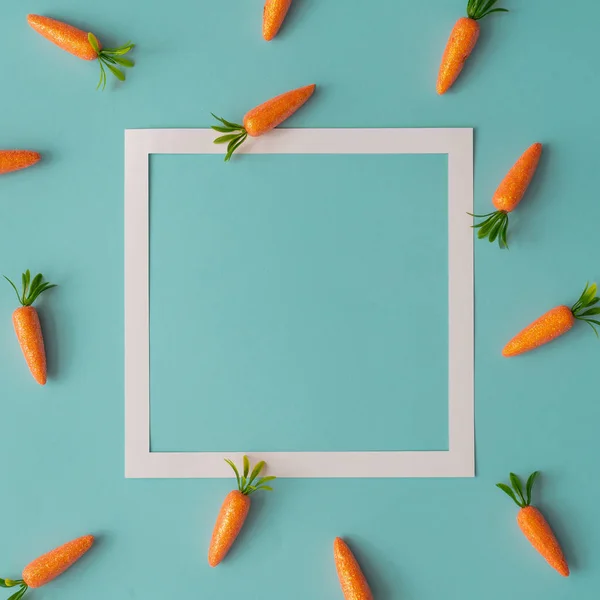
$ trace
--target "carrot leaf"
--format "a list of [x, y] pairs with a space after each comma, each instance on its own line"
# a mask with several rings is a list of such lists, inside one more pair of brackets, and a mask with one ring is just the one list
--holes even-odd
[[116, 55], [115, 55], [111, 57], [116, 63], [127, 68], [131, 68], [135, 66], [134, 62], [128, 59], [126, 59]]
[[525, 500], [522, 488], [521, 482], [518, 476], [513, 473], [509, 474], [511, 484], [513, 489], [518, 496], [522, 501], [524, 506]]
[[260, 490], [273, 491], [273, 488], [269, 486], [260, 486], [256, 488], [256, 490]]
[[508, 10], [503, 8], [494, 8], [498, 0], [468, 0], [467, 9], [467, 16], [474, 20], [479, 20], [490, 14], [497, 12], [508, 12]]
[[526, 484], [526, 506], [530, 506], [531, 502], [532, 491], [535, 481], [539, 475], [539, 471], [534, 471], [529, 477]]
[[220, 133], [230, 133], [237, 130], [234, 129], [229, 127], [227, 127], [215, 126], [211, 126], [211, 129]]
[[597, 285], [587, 283], [579, 299], [571, 308], [571, 312], [576, 319], [586, 322], [592, 329], [598, 338], [600, 337], [596, 326], [600, 326], [600, 321], [589, 318], [593, 316], [600, 315], [600, 308], [591, 308], [600, 302], [600, 298], [596, 295], [598, 290]]
[[100, 72], [100, 77], [99, 82], [96, 89], [105, 88], [107, 80], [105, 70], [103, 66], [103, 62], [99, 60]]
[[508, 214], [504, 211], [496, 211], [485, 215], [475, 215], [468, 213], [472, 217], [485, 219], [479, 223], [474, 224], [471, 228], [478, 229], [477, 235], [478, 239], [488, 238], [491, 243], [497, 240], [500, 248], [507, 248], [508, 246], [506, 239], [509, 219]]
[[217, 138], [213, 141], [214, 144], [218, 144], [227, 143], [235, 139], [239, 139], [237, 134], [227, 134], [229, 135], [224, 135]]
[[228, 143], [227, 149], [224, 160], [228, 162], [235, 151], [246, 139], [248, 135], [243, 125], [237, 124], [226, 120], [211, 113], [211, 115], [221, 124], [210, 127], [217, 132], [228, 134], [216, 138], [213, 142], [218, 144], [223, 143]]
[[20, 295], [16, 286], [8, 277], [4, 276], [13, 288], [21, 305], [24, 306], [31, 306], [35, 301], [43, 292], [57, 286], [43, 281], [43, 275], [37, 274], [34, 278], [32, 283], [29, 269], [26, 272], [22, 274], [22, 283], [23, 289]]
[[496, 226], [498, 222], [498, 217], [499, 216], [495, 215], [482, 224], [481, 228], [479, 230], [478, 234], [478, 238], [481, 239], [488, 237], [493, 230]]
[[26, 272], [22, 274], [23, 297], [23, 304], [24, 304], [26, 296], [27, 296], [29, 291], [30, 277], [30, 272], [28, 269]]
[[135, 44], [128, 42], [122, 46], [117, 48], [105, 48], [101, 49], [97, 38], [90, 32], [88, 35], [88, 41], [98, 56], [98, 60], [100, 68], [100, 77], [97, 89], [105, 89], [107, 81], [105, 66], [119, 81], [125, 81], [126, 77], [125, 73], [115, 65], [119, 65], [125, 68], [131, 68], [135, 66], [134, 61], [121, 57], [131, 51], [135, 46]]
[[8, 277], [4, 276], [3, 276], [10, 284], [13, 288], [17, 296], [19, 302], [22, 303], [22, 299], [20, 295], [16, 286], [15, 285]]
[[93, 49], [95, 50], [98, 55], [100, 52], [99, 43], [97, 39], [93, 33], [89, 32], [88, 35], [88, 40]]
[[256, 482], [255, 486], [259, 487], [263, 484], [276, 479], [276, 477], [274, 476], [269, 476], [261, 478]]
[[226, 155], [224, 161], [228, 162], [235, 151], [247, 138], [247, 134], [244, 129], [244, 133], [240, 134], [237, 140], [232, 140], [228, 146]]
[[[494, 211], [494, 212], [486, 214], [481, 215], [470, 213], [466, 213], [470, 216], [476, 218], [484, 218], [489, 217], [496, 214], [497, 211]], [[476, 225], [472, 227], [478, 227], [482, 225], [480, 224], [481, 225]]]
[[489, 242], [491, 243], [495, 242], [498, 236], [499, 235], [503, 225], [503, 221], [500, 219], [498, 219], [490, 231], [488, 237]]
[[580, 319], [587, 323], [592, 329], [595, 333], [596, 337], [600, 339], [600, 334], [599, 334], [596, 326], [600, 326], [600, 321], [595, 320], [591, 319]]
[[518, 506], [522, 508], [521, 504], [517, 499], [512, 489], [507, 485], [503, 483], [499, 483], [495, 485], [509, 496], [515, 503]]
[[[265, 462], [264, 461], [260, 461], [260, 462], [256, 464], [250, 475], [248, 482], [248, 485], [251, 485], [258, 476], [264, 467], [265, 466]], [[260, 479], [258, 483], [260, 483]]]
[[14, 594], [10, 596], [7, 600], [20, 600], [28, 590], [28, 586], [24, 583], [20, 583], [20, 589]]
[[35, 290], [37, 287], [41, 285], [43, 278], [42, 274], [37, 274], [31, 283], [31, 291]]
[[507, 236], [508, 223], [508, 219], [506, 219], [503, 223], [500, 233], [499, 242], [500, 247], [503, 248], [508, 249]]
[[266, 489], [267, 491], [271, 491], [271, 487], [262, 484], [277, 478], [274, 476], [265, 477], [260, 479], [255, 483], [254, 482], [264, 467], [266, 462], [262, 461], [258, 462], [250, 473], [250, 462], [247, 456], [243, 455], [243, 470], [241, 475], [234, 463], [230, 459], [225, 459], [234, 471], [238, 486], [238, 490], [245, 495], [250, 495], [260, 489]]
[[128, 42], [121, 47], [115, 48], [105, 48], [101, 51], [107, 54], [121, 56], [131, 51], [135, 46], [132, 42]]
[[106, 65], [111, 72], [112, 72], [115, 77], [121, 81], [125, 81], [126, 77], [124, 73], [119, 69], [115, 67], [107, 61]]
[[242, 125], [228, 121], [222, 118], [217, 116], [213, 113], [210, 114], [217, 120], [221, 122], [225, 126], [234, 130], [240, 130], [244, 128], [243, 125]]
[[5, 588], [10, 588], [15, 586], [24, 584], [24, 580], [18, 580], [4, 579], [0, 578], [0, 587]]
[[239, 473], [237, 468], [235, 464], [231, 460], [227, 459], [224, 460], [230, 465], [233, 470], [235, 474], [238, 486], [238, 488], [241, 492], [241, 483]]

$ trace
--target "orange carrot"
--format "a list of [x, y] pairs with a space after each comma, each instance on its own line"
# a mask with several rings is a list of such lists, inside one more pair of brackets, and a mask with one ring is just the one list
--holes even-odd
[[518, 206], [527, 190], [537, 169], [542, 152], [542, 144], [536, 142], [524, 152], [507, 174], [494, 194], [492, 201], [497, 211], [483, 215], [470, 215], [484, 220], [473, 227], [479, 229], [478, 234], [479, 239], [487, 237], [492, 244], [497, 238], [501, 248], [507, 248], [507, 232], [509, 220], [508, 214]]
[[465, 62], [475, 48], [480, 32], [479, 20], [494, 12], [509, 12], [504, 8], [493, 8], [498, 0], [469, 0], [467, 7], [467, 17], [460, 18], [455, 24], [445, 49], [439, 71], [436, 88], [438, 94], [442, 95], [450, 89], [462, 71]]
[[292, 0], [266, 0], [263, 12], [263, 36], [266, 41], [272, 40], [277, 34], [288, 12]]
[[97, 88], [105, 88], [107, 80], [105, 66], [119, 81], [125, 81], [126, 77], [124, 72], [118, 66], [129, 68], [134, 67], [134, 62], [122, 57], [136, 46], [130, 42], [118, 48], [104, 48], [93, 33], [86, 32], [66, 23], [47, 17], [30, 14], [27, 18], [29, 25], [36, 31], [44, 37], [62, 49], [83, 60], [98, 60], [100, 67], [100, 79]]
[[312, 84], [282, 94], [271, 99], [247, 112], [243, 120], [243, 125], [227, 121], [212, 114], [221, 124], [217, 126], [212, 126], [213, 130], [225, 134], [213, 140], [215, 144], [228, 143], [225, 161], [229, 161], [236, 149], [246, 140], [247, 136], [256, 137], [263, 135], [279, 125], [299, 109], [313, 94], [316, 86]]
[[551, 341], [569, 331], [577, 320], [583, 321], [589, 324], [598, 337], [597, 326], [600, 326], [600, 321], [590, 318], [596, 315], [600, 315], [600, 307], [593, 308], [600, 300], [596, 295], [597, 291], [597, 284], [587, 284], [578, 301], [570, 308], [566, 306], [558, 306], [550, 310], [543, 315], [523, 330], [504, 347], [503, 352], [504, 357], [512, 357], [527, 352]]
[[340, 583], [345, 600], [372, 600], [373, 597], [366, 579], [356, 559], [348, 546], [341, 538], [337, 537], [334, 541], [334, 558]]
[[277, 478], [273, 476], [262, 477], [257, 479], [265, 465], [264, 460], [257, 463], [250, 474], [250, 464], [247, 456], [243, 456], [243, 476], [240, 475], [236, 466], [231, 460], [225, 459], [233, 470], [235, 474], [239, 490], [234, 490], [227, 495], [220, 510], [213, 532], [208, 554], [208, 562], [211, 567], [217, 566], [226, 556], [241, 530], [249, 511], [251, 503], [250, 495], [259, 490], [273, 491], [271, 487], [265, 484]]
[[27, 168], [36, 164], [41, 159], [41, 155], [37, 152], [26, 150], [0, 150], [0, 174], [4, 174], [15, 171]]
[[7, 579], [0, 579], [0, 587], [9, 588], [19, 586], [19, 590], [7, 600], [20, 600], [29, 588], [38, 588], [45, 585], [63, 573], [85, 554], [92, 547], [95, 536], [87, 535], [71, 541], [41, 556], [26, 566], [22, 573], [22, 579], [17, 580]]
[[34, 378], [40, 385], [45, 385], [47, 376], [46, 359], [43, 336], [37, 311], [32, 305], [43, 292], [56, 286], [52, 284], [43, 282], [43, 276], [39, 274], [32, 280], [28, 269], [22, 276], [22, 283], [23, 289], [21, 295], [13, 282], [5, 276], [6, 280], [11, 284], [21, 305], [13, 314], [13, 323], [18, 340], [27, 363]]
[[569, 568], [560, 546], [552, 530], [541, 512], [531, 504], [531, 495], [534, 483], [539, 473], [537, 470], [527, 479], [525, 494], [520, 480], [514, 473], [510, 473], [511, 486], [499, 482], [497, 486], [509, 496], [520, 508], [517, 518], [518, 525], [525, 536], [534, 547], [553, 568], [564, 577], [569, 577]]

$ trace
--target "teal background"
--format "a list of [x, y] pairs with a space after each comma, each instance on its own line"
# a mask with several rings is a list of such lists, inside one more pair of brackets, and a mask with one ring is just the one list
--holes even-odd
[[[332, 562], [332, 537], [343, 534], [353, 544], [378, 600], [501, 599], [512, 593], [551, 600], [593, 597], [599, 587], [600, 529], [598, 517], [597, 428], [600, 413], [594, 376], [600, 345], [584, 324], [551, 346], [517, 359], [503, 360], [499, 352], [509, 337], [552, 305], [574, 302], [586, 281], [600, 277], [595, 248], [600, 212], [598, 201], [596, 31], [600, 8], [590, 0], [577, 5], [539, 0], [502, 2], [512, 13], [485, 19], [480, 44], [453, 92], [441, 99], [433, 92], [439, 59], [452, 24], [463, 12], [463, 2], [442, 0], [420, 3], [296, 0], [281, 36], [268, 45], [260, 38], [261, 1], [193, 2], [189, 0], [80, 3], [69, 0], [31, 0], [27, 6], [5, 2], [0, 27], [2, 87], [1, 147], [31, 147], [44, 152], [44, 164], [0, 180], [0, 272], [15, 276], [30, 266], [61, 285], [39, 303], [48, 348], [51, 380], [46, 388], [38, 388], [26, 372], [9, 321], [15, 302], [8, 285], [0, 295], [0, 358], [3, 473], [1, 575], [16, 577], [25, 563], [55, 545], [89, 531], [98, 535], [97, 548], [67, 574], [34, 595], [41, 599], [160, 598], [165, 597], [328, 599], [341, 597]], [[496, 185], [520, 153], [535, 140], [546, 144], [541, 166], [527, 198], [511, 220], [511, 251], [503, 252], [483, 241], [476, 245], [476, 386], [477, 478], [461, 480], [280, 480], [273, 495], [257, 497], [246, 528], [228, 560], [212, 571], [204, 559], [216, 512], [231, 481], [125, 480], [123, 476], [123, 129], [139, 127], [207, 127], [211, 110], [235, 118], [270, 95], [314, 81], [319, 93], [287, 124], [300, 127], [476, 126], [476, 211], [487, 212]], [[26, 11], [52, 15], [94, 30], [108, 46], [134, 39], [138, 63], [125, 85], [95, 94], [96, 68], [52, 47], [26, 27]], [[538, 467], [544, 473], [534, 497], [557, 531], [574, 573], [564, 581], [528, 546], [514, 523], [516, 508], [493, 486], [513, 469], [524, 475]], [[236, 169], [246, 168], [241, 160], [221, 169], [224, 188]], [[240, 186], [241, 200], [250, 203], [258, 191]], [[434, 285], [415, 294], [445, 294]], [[242, 429], [245, 414], [226, 426]], [[275, 423], [260, 433], [268, 442]]]
[[[243, 451], [440, 450], [448, 448], [448, 311], [447, 290], [448, 202], [447, 156], [245, 156], [226, 166], [221, 156], [172, 156], [151, 157], [151, 274], [151, 442], [154, 451]], [[426, 293], [437, 285], [441, 293]]]

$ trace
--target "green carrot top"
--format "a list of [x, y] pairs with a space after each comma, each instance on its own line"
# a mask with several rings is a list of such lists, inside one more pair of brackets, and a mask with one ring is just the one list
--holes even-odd
[[0, 588], [11, 588], [19, 586], [19, 590], [8, 598], [7, 600], [20, 600], [24, 596], [28, 589], [28, 587], [23, 580], [18, 580], [4, 579], [0, 578]]
[[490, 14], [497, 12], [508, 12], [508, 10], [503, 8], [493, 8], [498, 1], [499, 0], [468, 0], [467, 9], [467, 16], [471, 19], [478, 21]]
[[534, 483], [539, 474], [539, 471], [534, 471], [529, 477], [526, 483], [526, 488], [524, 494], [521, 482], [518, 476], [513, 473], [510, 473], [510, 480], [511, 486], [501, 483], [496, 484], [498, 488], [499, 488], [509, 496], [521, 509], [531, 505], [531, 495]]
[[600, 307], [593, 308], [592, 307], [600, 302], [600, 298], [597, 295], [597, 286], [595, 283], [590, 286], [588, 282], [578, 301], [571, 307], [571, 311], [574, 317], [579, 320], [588, 323], [594, 331], [597, 337], [600, 337], [597, 328], [600, 324], [600, 320], [589, 318], [596, 315], [600, 315]]
[[243, 473], [242, 477], [232, 460], [224, 459], [231, 467], [235, 474], [239, 491], [243, 494], [248, 496], [259, 490], [272, 491], [271, 487], [265, 484], [276, 479], [276, 476], [268, 476], [257, 479], [264, 467], [266, 463], [261, 461], [255, 465], [250, 474], [250, 463], [248, 457], [244, 455], [243, 460]]
[[97, 89], [105, 89], [107, 81], [106, 71], [104, 67], [108, 68], [117, 79], [121, 81], [125, 81], [126, 75], [119, 67], [131, 68], [136, 65], [133, 61], [122, 57], [132, 50], [136, 45], [130, 42], [117, 48], [101, 48], [97, 39], [91, 31], [88, 35], [88, 40], [98, 57], [98, 61], [100, 68], [100, 78]]
[[37, 274], [31, 281], [31, 275], [29, 269], [26, 272], [22, 274], [22, 293], [20, 294], [15, 284], [8, 277], [4, 276], [13, 288], [21, 305], [25, 307], [32, 305], [35, 301], [43, 292], [57, 286], [43, 281], [43, 274]]
[[231, 122], [217, 116], [213, 113], [210, 114], [219, 121], [219, 125], [210, 126], [215, 132], [226, 134], [216, 138], [213, 143], [218, 144], [223, 144], [227, 143], [227, 151], [224, 159], [227, 163], [235, 151], [246, 139], [248, 135], [247, 131], [243, 125]]

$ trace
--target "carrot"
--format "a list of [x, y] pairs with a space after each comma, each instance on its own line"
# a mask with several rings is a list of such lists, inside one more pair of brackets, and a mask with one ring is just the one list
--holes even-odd
[[504, 8], [493, 8], [498, 0], [468, 0], [467, 11], [467, 17], [459, 18], [452, 31], [443, 55], [439, 71], [436, 88], [439, 95], [443, 95], [451, 88], [463, 69], [465, 62], [475, 48], [480, 32], [480, 27], [478, 21], [490, 14], [497, 12], [509, 12]]
[[597, 326], [600, 326], [600, 321], [590, 318], [596, 315], [600, 315], [600, 308], [594, 307], [600, 300], [596, 295], [597, 291], [597, 284], [586, 284], [585, 288], [578, 301], [570, 308], [564, 305], [555, 307], [547, 312], [523, 330], [505, 346], [502, 353], [506, 357], [512, 357], [532, 350], [568, 332], [573, 326], [576, 320], [584, 321], [589, 324], [598, 337]]
[[267, 41], [272, 40], [277, 34], [288, 12], [292, 0], [266, 0], [263, 12], [263, 38]]
[[373, 597], [366, 579], [356, 559], [348, 546], [341, 538], [337, 537], [334, 541], [334, 557], [338, 576], [345, 600], [372, 600]]
[[313, 94], [316, 86], [312, 84], [279, 95], [250, 110], [244, 117], [242, 125], [227, 121], [211, 113], [213, 117], [221, 123], [217, 126], [211, 126], [214, 131], [226, 134], [214, 139], [215, 144], [228, 143], [225, 161], [229, 161], [236, 149], [246, 140], [247, 136], [256, 137], [263, 135], [279, 125], [299, 109]]
[[118, 48], [104, 48], [93, 33], [88, 33], [66, 23], [47, 17], [30, 14], [27, 18], [29, 25], [41, 35], [62, 49], [83, 60], [98, 60], [100, 67], [100, 78], [97, 88], [105, 88], [107, 80], [105, 66], [119, 81], [125, 81], [126, 77], [124, 72], [118, 66], [129, 68], [134, 67], [134, 62], [122, 57], [133, 49], [135, 45], [130, 42]]
[[266, 464], [263, 460], [257, 463], [250, 474], [250, 464], [247, 456], [243, 456], [243, 476], [240, 475], [236, 466], [231, 460], [225, 459], [235, 473], [238, 486], [238, 490], [231, 491], [226, 497], [222, 505], [214, 527], [208, 554], [208, 562], [211, 567], [216, 567], [226, 556], [241, 530], [249, 511], [251, 503], [250, 495], [259, 490], [273, 491], [271, 487], [265, 484], [277, 478], [273, 476], [262, 477], [257, 479]]
[[52, 284], [43, 282], [43, 276], [38, 273], [31, 282], [30, 270], [22, 274], [22, 283], [23, 289], [20, 295], [15, 284], [5, 276], [5, 278], [13, 288], [21, 305], [13, 314], [13, 323], [18, 340], [27, 363], [34, 378], [40, 385], [45, 385], [47, 376], [46, 358], [43, 337], [37, 311], [32, 305], [43, 292], [56, 286]]
[[537, 169], [542, 152], [542, 144], [536, 142], [524, 152], [507, 174], [494, 194], [492, 201], [497, 211], [483, 215], [470, 215], [485, 220], [473, 226], [478, 229], [478, 239], [487, 238], [492, 243], [497, 239], [501, 248], [508, 248], [507, 239], [507, 232], [509, 220], [508, 214], [517, 208], [528, 188]]
[[41, 159], [41, 155], [37, 152], [26, 150], [0, 150], [0, 174], [4, 174], [15, 171], [27, 168], [36, 164]]
[[569, 577], [569, 568], [560, 546], [552, 530], [541, 512], [531, 504], [531, 495], [534, 483], [540, 472], [536, 471], [529, 476], [524, 494], [520, 479], [514, 473], [510, 473], [511, 486], [499, 482], [496, 486], [506, 493], [520, 508], [517, 518], [518, 525], [525, 536], [534, 547], [555, 570], [564, 577]]
[[0, 579], [0, 587], [9, 588], [19, 586], [19, 590], [7, 600], [20, 600], [29, 588], [38, 588], [45, 585], [63, 573], [85, 554], [92, 547], [94, 540], [94, 536], [86, 535], [71, 541], [41, 556], [25, 567], [22, 573], [22, 579], [15, 580], [9, 579]]

